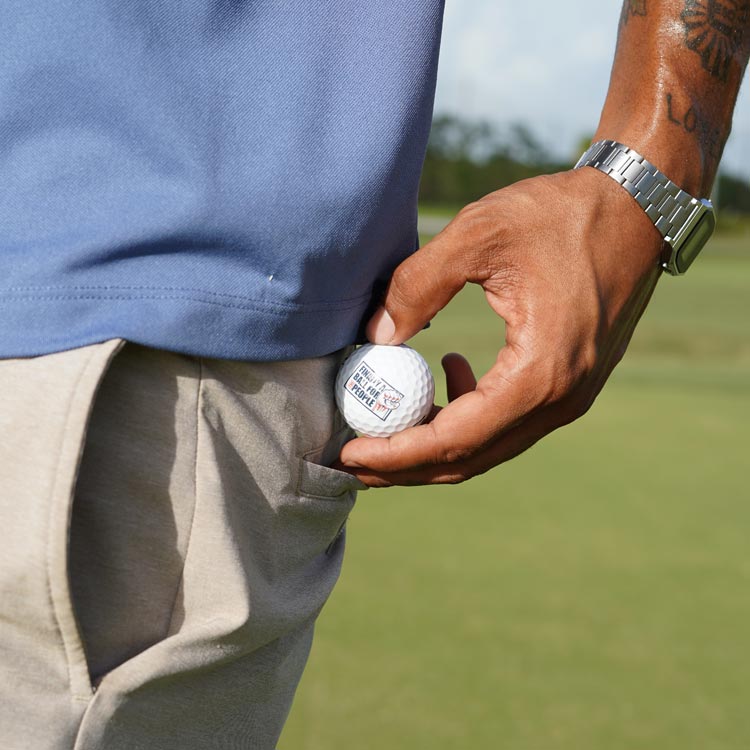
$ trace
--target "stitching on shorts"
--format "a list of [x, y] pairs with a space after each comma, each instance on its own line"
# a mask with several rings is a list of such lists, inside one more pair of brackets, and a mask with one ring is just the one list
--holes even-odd
[[[52, 586], [52, 562], [51, 558], [52, 540], [52, 533], [58, 529], [53, 528], [52, 517], [55, 512], [55, 500], [58, 496], [63, 450], [67, 442], [70, 424], [71, 411], [81, 383], [95, 357], [95, 352], [92, 352], [78, 376], [69, 399], [64, 422], [63, 432], [59, 444], [58, 455], [55, 470], [55, 477], [51, 494], [53, 502], [48, 515], [48, 521], [46, 549], [47, 587], [49, 599], [60, 639], [66, 658], [66, 669], [68, 673], [68, 679], [72, 694], [73, 700], [88, 702], [93, 695], [93, 691], [89, 694], [78, 694], [73, 689], [73, 677], [71, 669], [71, 655], [68, 641], [63, 633], [57, 601], [53, 595]], [[72, 592], [68, 591], [71, 602], [72, 607]]]
[[203, 358], [198, 357], [197, 361], [198, 367], [198, 380], [196, 392], [195, 425], [195, 440], [193, 473], [194, 487], [194, 496], [193, 509], [185, 549], [185, 559], [183, 563], [181, 575], [175, 590], [168, 627], [165, 637], [172, 635], [177, 599], [183, 589], [185, 571], [193, 532], [198, 501], [198, 466], [200, 423], [203, 387]]

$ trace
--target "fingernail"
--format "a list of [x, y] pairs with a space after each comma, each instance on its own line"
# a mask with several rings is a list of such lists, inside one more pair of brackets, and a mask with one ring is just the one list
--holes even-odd
[[368, 338], [372, 343], [379, 344], [388, 344], [393, 340], [395, 333], [395, 325], [391, 317], [385, 308], [381, 307], [375, 313], [368, 324], [366, 332]]

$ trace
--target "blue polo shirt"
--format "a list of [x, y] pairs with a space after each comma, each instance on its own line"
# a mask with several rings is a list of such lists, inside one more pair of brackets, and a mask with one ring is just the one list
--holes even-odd
[[37, 355], [119, 337], [150, 346], [197, 355], [248, 360], [292, 359], [327, 354], [353, 341], [377, 283], [416, 247], [416, 195], [431, 118], [443, 4], [442, 0], [3, 0], [0, 15], [0, 357]]

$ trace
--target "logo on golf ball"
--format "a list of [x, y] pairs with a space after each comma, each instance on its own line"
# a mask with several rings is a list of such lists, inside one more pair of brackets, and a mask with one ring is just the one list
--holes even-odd
[[385, 421], [390, 414], [399, 407], [404, 395], [386, 381], [379, 377], [364, 360], [346, 382], [345, 389], [360, 403], [378, 418]]

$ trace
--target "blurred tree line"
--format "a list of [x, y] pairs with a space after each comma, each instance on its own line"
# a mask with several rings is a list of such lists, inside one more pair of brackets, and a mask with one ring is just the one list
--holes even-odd
[[[577, 153], [568, 161], [562, 161], [551, 154], [528, 126], [518, 123], [502, 128], [483, 121], [468, 121], [453, 115], [441, 115], [434, 119], [427, 150], [420, 189], [420, 202], [454, 208], [477, 199], [486, 194], [525, 178], [572, 168], [575, 158], [589, 145], [589, 141], [582, 139]], [[750, 183], [738, 177], [723, 173], [719, 176], [714, 196], [722, 212], [750, 214]]]
[[729, 174], [720, 173], [718, 180], [717, 195], [717, 202], [721, 211], [725, 211], [739, 214], [750, 215], [750, 182]]

